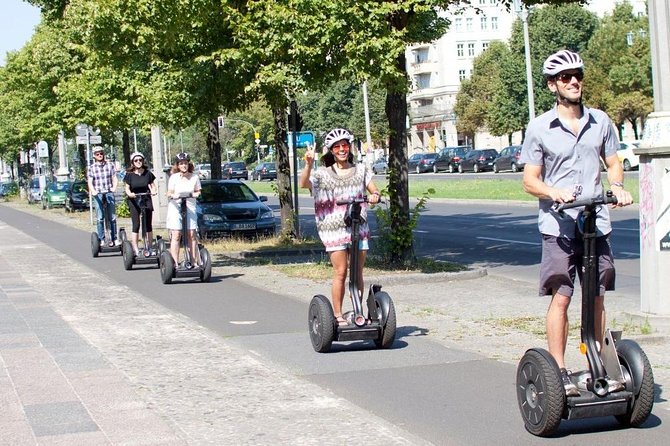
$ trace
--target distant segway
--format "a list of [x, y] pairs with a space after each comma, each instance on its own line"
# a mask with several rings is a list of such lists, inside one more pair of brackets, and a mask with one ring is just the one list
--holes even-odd
[[[607, 416], [613, 416], [624, 426], [638, 427], [644, 423], [651, 413], [654, 399], [654, 380], [651, 366], [646, 355], [635, 341], [621, 339], [621, 331], [606, 331], [600, 352], [596, 340], [594, 309], [599, 290], [598, 256], [596, 250], [596, 219], [599, 206], [617, 202], [610, 190], [606, 196], [580, 200], [554, 206], [559, 213], [568, 208], [584, 207], [578, 219], [581, 234], [584, 242], [582, 288], [581, 339], [580, 350], [585, 353], [588, 361], [588, 370], [572, 373], [570, 378], [580, 391], [580, 396], [566, 397], [558, 365], [549, 352], [541, 348], [529, 349], [522, 358], [517, 369], [517, 395], [520, 410], [527, 430], [536, 436], [550, 436], [557, 430], [562, 419], [574, 419]], [[610, 392], [606, 377], [623, 383], [624, 390]]]
[[[191, 193], [180, 194], [180, 210], [182, 226], [181, 231], [181, 248], [184, 253], [183, 259], [177, 266], [169, 250], [169, 246], [162, 240], [158, 241], [161, 277], [163, 284], [170, 284], [174, 278], [199, 278], [203, 282], [209, 282], [211, 278], [211, 273], [212, 267], [210, 255], [208, 251], [198, 240], [197, 247], [197, 255], [201, 261], [196, 265], [195, 259], [192, 258], [190, 250], [188, 246], [187, 234], [188, 230], [187, 225], [187, 199], [191, 197]], [[198, 234], [197, 228], [194, 235], [196, 238]]]
[[145, 193], [135, 193], [136, 198], [139, 209], [140, 226], [142, 231], [142, 247], [138, 246], [139, 250], [138, 255], [135, 255], [132, 245], [125, 235], [125, 230], [121, 230], [119, 234], [123, 231], [124, 237], [120, 238], [122, 241], [122, 251], [124, 266], [125, 270], [131, 270], [134, 265], [152, 265], [159, 266], [159, 258], [157, 248], [157, 244], [161, 237], [157, 235], [156, 240], [148, 240], [147, 221], [146, 211], [147, 211], [151, 194], [149, 191]]
[[[95, 259], [97, 257], [102, 253], [121, 253], [122, 249], [121, 245], [115, 246], [101, 246], [97, 232], [93, 231], [90, 236], [91, 250], [92, 255]], [[106, 194], [102, 194], [101, 206], [103, 215], [103, 219], [105, 240], [112, 240], [111, 233], [111, 229], [110, 217], [107, 211], [107, 205]], [[125, 233], [123, 230], [119, 232], [119, 238], [121, 241], [125, 237]]]
[[381, 286], [376, 284], [370, 286], [367, 298], [367, 319], [363, 312], [362, 293], [359, 293], [358, 275], [359, 249], [359, 227], [363, 220], [361, 214], [361, 203], [367, 202], [367, 197], [345, 201], [338, 201], [337, 205], [347, 205], [346, 222], [351, 228], [352, 239], [349, 251], [349, 291], [354, 311], [343, 314], [343, 318], [348, 322], [348, 326], [340, 326], [336, 321], [332, 307], [329, 299], [323, 295], [315, 295], [310, 302], [308, 317], [308, 322], [310, 337], [314, 350], [318, 352], [329, 352], [333, 341], [372, 340], [378, 348], [390, 348], [394, 341], [396, 330], [396, 315], [392, 298], [385, 292], [381, 291]]

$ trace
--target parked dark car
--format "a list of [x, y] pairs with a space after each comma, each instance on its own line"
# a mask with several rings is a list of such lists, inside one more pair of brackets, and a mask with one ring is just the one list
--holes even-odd
[[374, 174], [384, 174], [386, 173], [388, 169], [388, 165], [386, 157], [382, 157], [375, 161], [371, 168]]
[[450, 173], [457, 172], [460, 161], [471, 148], [471, 146], [463, 145], [464, 146], [447, 147], [443, 148], [438, 154], [433, 165], [433, 170], [435, 173], [446, 170]]
[[520, 145], [514, 145], [503, 148], [494, 162], [493, 167], [493, 171], [497, 173], [504, 170], [510, 170], [513, 172], [517, 172], [523, 170], [525, 164], [519, 162], [522, 146]]
[[229, 162], [224, 164], [222, 170], [222, 177], [229, 179], [242, 179], [247, 180], [249, 179], [248, 172], [245, 162], [238, 161], [236, 162]]
[[13, 182], [8, 182], [6, 183], [0, 183], [0, 197], [8, 197], [18, 195], [19, 188], [18, 187], [17, 183]]
[[27, 195], [28, 203], [32, 204], [34, 203], [41, 202], [42, 192], [42, 188], [40, 184], [40, 180], [38, 177], [34, 177], [28, 182], [26, 191]]
[[275, 221], [273, 212], [265, 203], [268, 197], [262, 196], [257, 196], [247, 185], [236, 180], [203, 180], [200, 197], [198, 197], [196, 210], [199, 230], [202, 237], [206, 238], [229, 237], [238, 235], [250, 236], [273, 235], [275, 231]]
[[89, 209], [89, 197], [88, 186], [85, 181], [74, 181], [66, 192], [66, 195], [64, 205], [66, 212], [74, 212], [78, 210], [82, 211]]
[[424, 173], [433, 170], [433, 164], [438, 154], [433, 152], [431, 153], [417, 153], [411, 156], [408, 161], [408, 172]]
[[261, 181], [265, 179], [270, 180], [276, 180], [277, 178], [276, 163], [272, 162], [264, 162], [257, 165], [252, 172], [251, 176], [252, 180], [256, 180]]
[[493, 169], [494, 162], [498, 155], [498, 152], [494, 149], [478, 149], [468, 152], [466, 155], [461, 161], [458, 168], [459, 174], [467, 171], [480, 172]]
[[64, 206], [67, 189], [68, 190], [73, 182], [68, 181], [66, 182], [56, 182], [48, 184], [45, 190], [42, 195], [42, 209], [49, 209], [56, 206]]

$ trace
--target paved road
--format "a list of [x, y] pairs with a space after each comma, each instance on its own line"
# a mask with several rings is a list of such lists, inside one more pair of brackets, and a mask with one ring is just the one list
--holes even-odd
[[[347, 409], [354, 419], [338, 411], [343, 422], [340, 435], [332, 434], [333, 420], [315, 407], [313, 426], [305, 424], [304, 429], [312, 435], [295, 440], [295, 444], [340, 444], [348, 439], [373, 444], [389, 444], [391, 437], [404, 444], [495, 444], [538, 444], [547, 442], [528, 435], [524, 430], [517, 410], [514, 386], [515, 365], [451, 347], [425, 334], [419, 318], [409, 325], [402, 322], [393, 349], [385, 351], [371, 350], [368, 344], [354, 343], [338, 346], [332, 354], [320, 355], [313, 352], [306, 335], [306, 304], [315, 287], [301, 281], [268, 275], [258, 282], [243, 268], [218, 262], [212, 284], [184, 283], [167, 286], [160, 284], [159, 273], [153, 269], [123, 270], [120, 257], [90, 258], [87, 233], [20, 213], [0, 205], [0, 220], [54, 249], [62, 260], [59, 265], [40, 262], [42, 280], [71, 280], [73, 289], [79, 286], [75, 277], [66, 277], [63, 265], [72, 264], [72, 271], [86, 271], [88, 282], [99, 276], [102, 283], [110, 282], [99, 293], [121, 287], [185, 316], [187, 323], [208, 328], [216, 335], [227, 353], [226, 361], [246, 362], [251, 358], [261, 358], [270, 370], [276, 370], [276, 382], [267, 376], [226, 376], [226, 384], [239, 388], [227, 405], [243, 408], [268, 398], [276, 405], [274, 391], [285, 392], [284, 380], [294, 386], [305, 386], [316, 396], [333, 394], [351, 404]], [[661, 410], [654, 413], [643, 430], [619, 430], [613, 419], [581, 420], [562, 424], [558, 437], [567, 437], [570, 443], [610, 444], [616, 442], [660, 443], [668, 437], [668, 411]], [[171, 367], [189, 368], [189, 358], [187, 352], [162, 375], [163, 382], [138, 381], [152, 396], [170, 409], [162, 408], [162, 414], [187, 431], [196, 420], [182, 421], [185, 416], [212, 418], [208, 407], [220, 407], [197, 389], [199, 381], [180, 383], [177, 387], [193, 388], [194, 397], [181, 392], [175, 402], [169, 397], [172, 388]], [[461, 299], [464, 305], [480, 301], [478, 311], [502, 312], [528, 305], [528, 288], [519, 293], [515, 287], [504, 288], [497, 279], [469, 285], [450, 283], [451, 299]], [[267, 412], [267, 430], [283, 432], [292, 423], [290, 405], [295, 403], [288, 400], [289, 406], [270, 406], [272, 411], [286, 410], [288, 418], [278, 420], [274, 412]], [[417, 298], [447, 299], [444, 283], [416, 283]], [[146, 363], [145, 358], [131, 356], [124, 362], [116, 362], [128, 376], [137, 378], [133, 362]], [[267, 437], [247, 437], [246, 444], [277, 444], [270, 432]], [[264, 420], [239, 418], [234, 421], [256, 429]], [[285, 294], [283, 289], [305, 287], [304, 297]], [[250, 380], [266, 383], [265, 396]], [[212, 428], [212, 438], [229, 438]], [[147, 343], [143, 353], [150, 357], [153, 344]], [[127, 355], [123, 345], [117, 345], [118, 355]], [[75, 323], [84, 316], [75, 314], [68, 318]], [[122, 331], [140, 330], [126, 323]], [[218, 429], [236, 429], [235, 424], [222, 427], [217, 424]], [[141, 325], [143, 319], [133, 318], [130, 322]], [[212, 349], [209, 353], [215, 358], [221, 354]], [[111, 290], [107, 299], [116, 299]], [[92, 333], [87, 339], [98, 339]], [[394, 298], [402, 302], [402, 294]]]

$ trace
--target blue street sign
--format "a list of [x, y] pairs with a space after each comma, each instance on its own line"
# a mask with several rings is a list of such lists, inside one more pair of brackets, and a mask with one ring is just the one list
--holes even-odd
[[[296, 144], [297, 148], [303, 148], [309, 145], [314, 145], [315, 141], [314, 133], [310, 131], [305, 131], [303, 132], [297, 132], [296, 137]], [[292, 132], [287, 132], [287, 137], [290, 138], [292, 137]], [[288, 145], [288, 140], [287, 143]]]

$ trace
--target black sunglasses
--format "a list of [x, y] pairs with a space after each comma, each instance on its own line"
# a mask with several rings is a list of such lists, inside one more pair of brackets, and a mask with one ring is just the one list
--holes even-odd
[[569, 83], [572, 79], [574, 77], [580, 82], [582, 81], [584, 77], [584, 73], [580, 71], [573, 73], [561, 73], [556, 76], [556, 79], [561, 81], [563, 83]]

